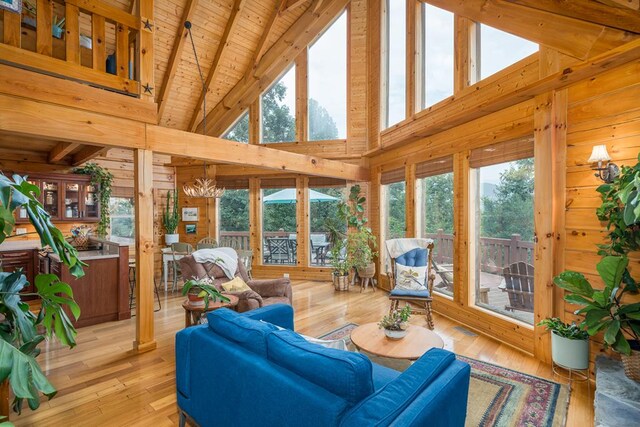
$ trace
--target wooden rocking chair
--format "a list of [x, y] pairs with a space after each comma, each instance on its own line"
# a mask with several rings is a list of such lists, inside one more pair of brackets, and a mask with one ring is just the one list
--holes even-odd
[[516, 262], [503, 269], [503, 275], [505, 282], [504, 287], [500, 287], [501, 290], [508, 293], [509, 300], [509, 304], [505, 306], [505, 309], [511, 311], [517, 310], [529, 312], [533, 312], [534, 304], [534, 267], [524, 262]]
[[[391, 239], [386, 242], [387, 253], [390, 261], [390, 269], [392, 270], [387, 272], [392, 288], [389, 297], [391, 301], [390, 312], [398, 308], [401, 301], [412, 303], [418, 307], [414, 312], [421, 314], [425, 314], [429, 329], [434, 330], [434, 325], [432, 311], [432, 305], [433, 285], [435, 278], [435, 274], [432, 268], [432, 256], [434, 245], [432, 239]], [[396, 289], [396, 264], [405, 265], [411, 267], [422, 267], [427, 266], [426, 290], [414, 290]], [[420, 240], [420, 248], [413, 249], [394, 258], [391, 254], [390, 248], [394, 246], [394, 241], [401, 240]], [[423, 255], [426, 249], [426, 256]]]

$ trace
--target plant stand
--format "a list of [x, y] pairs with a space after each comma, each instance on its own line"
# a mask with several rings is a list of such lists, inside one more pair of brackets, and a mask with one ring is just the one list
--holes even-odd
[[587, 382], [588, 390], [590, 395], [590, 373], [589, 369], [574, 369], [565, 367], [556, 363], [552, 361], [552, 369], [554, 376], [557, 376], [567, 381], [568, 381], [569, 390], [572, 391], [572, 385], [574, 381], [581, 382]]

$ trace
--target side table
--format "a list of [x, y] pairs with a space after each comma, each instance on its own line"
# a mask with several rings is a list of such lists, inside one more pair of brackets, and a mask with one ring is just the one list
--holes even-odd
[[188, 299], [183, 302], [182, 306], [185, 311], [185, 328], [195, 325], [201, 324], [202, 318], [206, 313], [221, 308], [230, 308], [234, 309], [237, 305], [239, 301], [238, 297], [231, 295], [224, 295], [230, 300], [227, 302], [218, 301], [214, 302], [210, 301], [208, 307], [191, 305]]

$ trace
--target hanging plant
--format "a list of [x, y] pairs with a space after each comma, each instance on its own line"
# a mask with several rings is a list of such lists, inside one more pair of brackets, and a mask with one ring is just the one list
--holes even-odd
[[98, 186], [99, 190], [100, 206], [100, 220], [96, 228], [97, 235], [104, 238], [108, 233], [110, 222], [110, 216], [109, 203], [112, 192], [112, 183], [114, 178], [113, 174], [106, 169], [95, 163], [88, 163], [81, 167], [74, 169], [74, 173], [89, 175], [91, 176], [91, 183]]

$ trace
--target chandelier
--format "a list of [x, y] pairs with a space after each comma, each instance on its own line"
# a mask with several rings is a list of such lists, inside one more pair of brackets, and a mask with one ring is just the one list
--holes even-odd
[[[194, 183], [185, 184], [183, 187], [183, 191], [188, 197], [195, 198], [219, 198], [223, 196], [225, 188], [216, 187], [215, 181], [207, 177], [207, 164], [204, 160], [203, 169], [203, 177], [195, 179]], [[206, 137], [206, 84], [199, 62], [191, 30], [192, 25], [190, 21], [185, 21], [184, 26], [187, 30], [189, 35], [196, 63], [202, 85], [203, 109], [203, 120], [202, 125], [203, 133]]]

